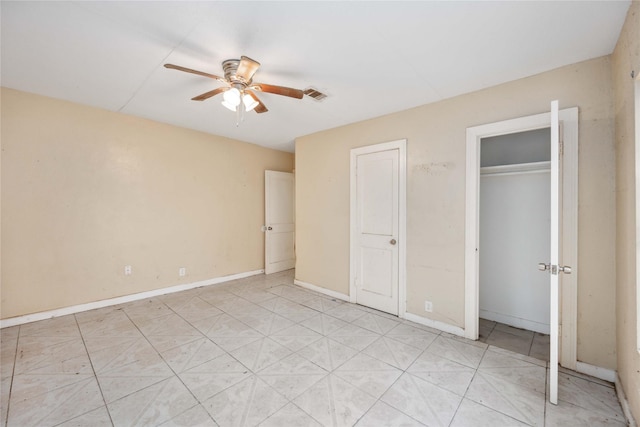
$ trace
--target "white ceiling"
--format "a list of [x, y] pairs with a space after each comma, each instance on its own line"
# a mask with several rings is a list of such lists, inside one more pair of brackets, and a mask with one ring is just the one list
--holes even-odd
[[[390, 2], [154, 2], [53, 2], [1, 1], [1, 84], [8, 87], [138, 116], [291, 152], [296, 137], [425, 104], [611, 53], [623, 24], [630, 1]], [[259, 95], [270, 111], [259, 115], [251, 112], [237, 128], [234, 114], [222, 107], [219, 96], [200, 103], [189, 98], [220, 86], [215, 80], [163, 68], [163, 64], [172, 63], [222, 76], [221, 61], [246, 55], [263, 63], [254, 81], [305, 89], [311, 85], [329, 95], [322, 103], [309, 98], [298, 100], [270, 94]]]

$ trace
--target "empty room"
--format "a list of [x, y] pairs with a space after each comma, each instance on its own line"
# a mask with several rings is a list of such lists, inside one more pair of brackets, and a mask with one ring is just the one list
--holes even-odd
[[0, 6], [0, 417], [2, 426], [636, 426], [640, 418], [640, 1], [363, 1], [359, 2], [1, 1]]

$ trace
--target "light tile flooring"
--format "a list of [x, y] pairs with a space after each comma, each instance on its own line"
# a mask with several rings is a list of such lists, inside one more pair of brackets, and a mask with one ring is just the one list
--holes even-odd
[[469, 341], [365, 308], [335, 300], [293, 285], [293, 271], [267, 276], [263, 275], [212, 286], [1, 330], [1, 402], [3, 426], [216, 426], [524, 426], [625, 426], [625, 421], [611, 384], [566, 371], [560, 375], [559, 406], [547, 403], [547, 363], [484, 343]]
[[545, 361], [549, 361], [549, 348], [550, 346], [549, 335], [512, 327], [508, 325], [485, 319], [480, 319], [479, 341], [498, 347], [540, 359]]

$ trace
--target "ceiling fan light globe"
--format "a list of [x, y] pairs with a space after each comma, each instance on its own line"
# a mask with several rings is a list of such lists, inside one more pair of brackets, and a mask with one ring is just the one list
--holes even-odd
[[244, 94], [242, 99], [245, 106], [245, 110], [248, 111], [252, 111], [258, 104], [250, 95], [246, 94]]
[[226, 102], [229, 104], [234, 106], [234, 107], [238, 106], [240, 103], [240, 91], [236, 88], [231, 88], [231, 89], [225, 92], [223, 96], [224, 98], [224, 102]]
[[223, 100], [222, 103], [223, 106], [230, 110], [234, 112], [236, 112], [237, 106], [237, 104], [235, 105], [231, 103], [227, 102], [227, 100]]

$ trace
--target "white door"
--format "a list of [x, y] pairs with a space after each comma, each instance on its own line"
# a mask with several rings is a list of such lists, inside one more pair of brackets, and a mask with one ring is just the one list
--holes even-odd
[[559, 339], [559, 276], [561, 272], [567, 274], [571, 272], [571, 267], [560, 265], [560, 173], [561, 158], [560, 141], [560, 131], [558, 105], [558, 101], [552, 101], [551, 106], [551, 164], [550, 191], [551, 195], [550, 206], [550, 259], [548, 263], [543, 262], [538, 265], [541, 270], [549, 272], [550, 298], [550, 399], [551, 404], [557, 404], [558, 394], [558, 359], [559, 353], [558, 349]]
[[294, 246], [295, 242], [294, 205], [294, 174], [285, 172], [265, 171], [265, 274], [269, 274], [290, 269], [295, 267], [295, 253]]
[[[550, 190], [556, 190], [549, 196], [554, 198], [554, 205], [550, 205], [550, 219], [554, 217], [555, 225], [554, 238], [550, 240], [555, 248], [555, 260], [559, 259], [558, 250], [559, 231], [561, 227], [562, 251], [562, 261], [574, 267], [574, 273], [562, 278], [562, 366], [575, 370], [576, 364], [577, 330], [577, 268], [578, 168], [578, 108], [562, 109], [559, 115], [562, 120], [562, 150], [559, 149], [558, 129], [559, 125], [558, 115], [554, 114], [554, 131], [551, 136], [553, 143], [553, 173], [555, 177]], [[527, 130], [545, 128], [551, 126], [551, 114], [544, 113], [473, 127], [467, 129], [466, 196], [465, 249], [465, 338], [478, 339], [479, 252], [479, 213], [478, 204], [480, 173], [480, 143], [482, 138], [519, 132]], [[558, 298], [558, 284], [550, 285], [550, 299], [555, 299], [555, 309], [550, 305], [557, 327], [550, 327], [555, 342], [552, 349], [554, 358], [558, 361]], [[539, 259], [544, 262], [541, 267], [556, 265], [556, 279], [559, 264], [552, 264], [551, 259]], [[559, 208], [563, 214], [560, 228]], [[562, 151], [562, 173], [559, 160]], [[558, 197], [561, 193], [562, 203], [558, 204]], [[557, 190], [561, 183], [562, 191]], [[564, 274], [569, 269], [563, 269]]]
[[391, 149], [377, 152], [358, 154], [355, 159], [356, 175], [355, 197], [356, 201], [355, 260], [356, 303], [390, 313], [398, 316], [399, 248], [399, 149]]

